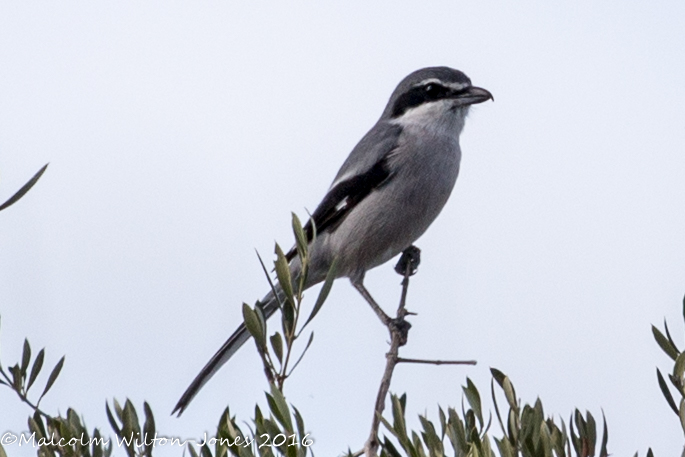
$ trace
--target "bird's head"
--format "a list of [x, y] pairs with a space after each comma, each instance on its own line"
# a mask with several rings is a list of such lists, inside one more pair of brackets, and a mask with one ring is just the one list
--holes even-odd
[[494, 99], [491, 93], [485, 89], [473, 86], [470, 79], [463, 72], [447, 67], [428, 67], [416, 71], [410, 74], [402, 80], [394, 91], [380, 119], [403, 125], [411, 124], [425, 126], [429, 126], [433, 124], [443, 124], [447, 125], [455, 123], [463, 126], [463, 121], [471, 105]]

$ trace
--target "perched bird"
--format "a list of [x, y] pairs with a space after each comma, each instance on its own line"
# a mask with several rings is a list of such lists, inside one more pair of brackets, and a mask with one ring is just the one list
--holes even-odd
[[[461, 154], [459, 139], [470, 106], [493, 98], [489, 91], [472, 85], [470, 79], [462, 72], [446, 67], [431, 67], [415, 71], [402, 80], [392, 94], [379, 120], [354, 148], [338, 172], [329, 190], [305, 227], [309, 240], [310, 262], [305, 289], [324, 280], [333, 260], [336, 259], [336, 277], [347, 277], [358, 291], [369, 301], [374, 300], [362, 284], [366, 271], [383, 264], [407, 248], [422, 235], [438, 215], [448, 199], [458, 176]], [[200, 389], [217, 371], [250, 337], [246, 328], [242, 323], [205, 366], [184, 393], [172, 412], [180, 416]], [[264, 314], [268, 319], [278, 308], [277, 299], [270, 292], [262, 301]], [[295, 250], [291, 250], [287, 255], [293, 279], [298, 276], [301, 266]], [[312, 237], [312, 219], [316, 230], [316, 237]]]

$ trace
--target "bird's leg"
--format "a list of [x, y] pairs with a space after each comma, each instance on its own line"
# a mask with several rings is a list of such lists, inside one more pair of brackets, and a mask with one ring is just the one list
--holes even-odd
[[387, 326], [391, 324], [392, 320], [383, 310], [373, 298], [369, 292], [365, 287], [363, 283], [363, 278], [356, 280], [351, 280], [352, 284], [369, 304], [373, 310], [377, 315], [383, 324]]

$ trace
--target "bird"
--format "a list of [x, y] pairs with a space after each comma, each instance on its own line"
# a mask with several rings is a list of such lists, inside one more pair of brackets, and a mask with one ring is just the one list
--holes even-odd
[[[419, 69], [409, 74], [397, 85], [379, 119], [353, 149], [340, 168], [329, 189], [304, 227], [308, 240], [309, 265], [304, 289], [324, 281], [335, 258], [335, 278], [349, 278], [354, 287], [373, 305], [373, 299], [362, 283], [366, 272], [385, 263], [412, 245], [428, 228], [444, 207], [455, 185], [459, 173], [461, 154], [459, 140], [470, 106], [494, 99], [488, 90], [472, 85], [470, 78], [460, 71], [449, 67], [439, 66]], [[181, 415], [202, 387], [236, 352], [251, 336], [242, 323], [203, 368], [183, 394], [171, 414]], [[261, 300], [263, 314], [268, 318], [278, 309], [278, 299], [272, 291]], [[302, 267], [294, 247], [286, 256], [292, 278], [297, 278]]]

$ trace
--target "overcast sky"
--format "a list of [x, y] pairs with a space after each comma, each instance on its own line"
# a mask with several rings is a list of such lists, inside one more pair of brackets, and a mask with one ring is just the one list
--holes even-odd
[[[463, 158], [460, 176], [449, 204], [419, 243], [424, 261], [409, 290], [409, 310], [416, 311], [408, 345], [400, 353], [408, 357], [478, 359], [478, 367], [399, 366], [391, 390], [408, 394], [408, 414], [437, 417], [437, 405], [461, 405], [461, 385], [471, 376], [489, 403], [489, 369], [493, 365], [509, 375], [525, 403], [541, 397], [548, 413], [567, 419], [575, 406], [607, 418], [613, 455], [643, 455], [649, 445], [661, 456], [680, 454], [684, 436], [656, 384], [655, 365], [667, 372], [672, 366], [653, 341], [649, 327], [667, 318], [677, 340], [683, 343], [682, 300], [685, 288], [685, 2], [591, 1], [569, 2], [325, 2], [4, 2], [0, 4], [0, 200], [6, 199], [48, 161], [48, 172], [21, 202], [0, 214], [0, 355], [5, 366], [18, 361], [25, 336], [36, 350], [47, 347], [46, 367], [67, 354], [62, 375], [43, 405], [52, 414], [73, 406], [88, 423], [111, 432], [104, 413], [105, 400], [131, 398], [140, 410], [147, 399], [163, 434], [195, 437], [213, 430], [225, 405], [246, 421], [267, 387], [253, 346], [246, 347], [207, 385], [180, 420], [169, 413], [190, 381], [241, 320], [240, 304], [262, 297], [267, 287], [253, 249], [269, 258], [275, 240], [289, 247], [291, 210], [303, 217], [315, 208], [347, 154], [377, 119], [396, 84], [408, 73], [424, 66], [445, 65], [460, 69], [495, 95], [495, 102], [474, 106], [461, 139]], [[387, 332], [346, 280], [340, 280], [313, 325], [315, 344], [286, 387], [287, 398], [301, 410], [321, 456], [360, 449], [368, 434], [374, 399], [383, 368]], [[368, 273], [367, 286], [388, 310], [397, 306], [400, 279], [388, 264]], [[25, 430], [28, 411], [8, 388], [0, 389], [0, 432]], [[10, 455], [32, 455], [26, 449], [10, 448]]]

